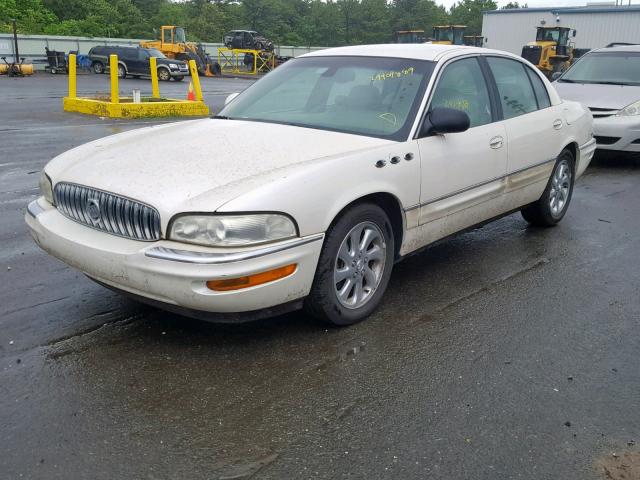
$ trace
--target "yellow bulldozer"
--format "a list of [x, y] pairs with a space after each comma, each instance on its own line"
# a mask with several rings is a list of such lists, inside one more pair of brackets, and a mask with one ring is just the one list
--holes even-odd
[[212, 60], [200, 43], [187, 42], [184, 28], [177, 26], [162, 26], [160, 32], [160, 38], [155, 40], [145, 40], [140, 42], [140, 46], [144, 48], [151, 48], [161, 51], [166, 57], [186, 61], [195, 60], [199, 74], [207, 76], [221, 75], [221, 68], [217, 61]]
[[552, 26], [543, 26], [537, 26], [536, 38], [535, 42], [531, 42], [523, 47], [521, 56], [535, 65], [549, 78], [555, 73], [564, 71], [572, 64], [574, 57], [574, 47], [569, 39], [570, 32], [574, 38], [577, 31], [568, 27]]
[[464, 45], [464, 36], [467, 26], [463, 25], [441, 25], [433, 27], [432, 42], [433, 44], [452, 45]]

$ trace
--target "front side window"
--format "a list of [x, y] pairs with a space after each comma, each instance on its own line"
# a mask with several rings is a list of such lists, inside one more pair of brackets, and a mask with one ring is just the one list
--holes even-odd
[[452, 108], [466, 112], [470, 119], [470, 127], [475, 127], [493, 122], [490, 98], [481, 68], [476, 58], [468, 58], [454, 62], [445, 68], [434, 91], [431, 103], [431, 108], [438, 107]]
[[290, 60], [250, 87], [220, 112], [220, 116], [235, 119], [287, 124], [398, 140], [406, 140], [434, 66], [433, 62], [411, 59], [380, 57], [339, 56], [335, 57], [309, 57]]
[[488, 57], [487, 61], [492, 71], [497, 87], [502, 107], [504, 118], [509, 119], [535, 111], [538, 109], [536, 97], [534, 93], [533, 88], [523, 64], [518, 61], [505, 58], [492, 57]]
[[577, 83], [627, 85], [640, 85], [640, 52], [601, 52], [591, 53], [584, 56], [565, 73], [558, 81], [560, 82]]

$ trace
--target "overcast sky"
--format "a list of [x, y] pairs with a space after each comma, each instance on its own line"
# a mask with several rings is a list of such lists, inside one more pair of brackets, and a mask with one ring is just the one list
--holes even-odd
[[[543, 7], [576, 6], [583, 6], [589, 3], [601, 2], [603, 0], [527, 0], [516, 0], [521, 4], [525, 3], [530, 7]], [[454, 3], [456, 3], [456, 0], [436, 0], [436, 3], [444, 5], [448, 8]], [[497, 2], [499, 7], [507, 4], [510, 0], [498, 0]], [[640, 0], [632, 0], [631, 4], [640, 4]], [[628, 0], [624, 0], [624, 4], [628, 5]]]

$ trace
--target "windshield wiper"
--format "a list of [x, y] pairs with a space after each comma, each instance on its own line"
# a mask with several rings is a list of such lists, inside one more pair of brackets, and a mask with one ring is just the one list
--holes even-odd
[[628, 86], [632, 84], [622, 82], [608, 81], [599, 81], [594, 83], [609, 85], [611, 85]]
[[574, 80], [561, 78], [557, 80], [558, 82], [567, 83], [576, 83], [576, 81]]
[[215, 119], [230, 119], [230, 117], [222, 115], [216, 115], [211, 118]]

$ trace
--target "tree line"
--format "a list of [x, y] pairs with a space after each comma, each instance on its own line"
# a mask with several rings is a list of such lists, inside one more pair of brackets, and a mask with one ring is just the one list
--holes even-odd
[[[185, 27], [189, 41], [221, 42], [225, 32], [235, 29], [257, 30], [278, 44], [306, 46], [335, 46], [353, 44], [383, 43], [392, 41], [394, 30], [421, 29], [430, 37], [433, 25], [463, 24], [468, 26], [468, 34], [481, 34], [482, 11], [497, 9], [494, 0], [461, 0], [448, 9], [432, 0], [188, 0], [178, 2], [169, 0], [0, 0], [0, 32], [10, 32], [10, 19], [16, 18], [19, 33], [98, 37], [153, 38], [161, 25], [177, 25]], [[518, 3], [510, 3], [509, 7], [518, 7]]]

